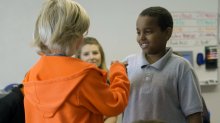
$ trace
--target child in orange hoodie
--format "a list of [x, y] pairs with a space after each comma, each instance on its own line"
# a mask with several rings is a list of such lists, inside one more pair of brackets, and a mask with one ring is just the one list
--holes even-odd
[[108, 116], [114, 116], [119, 114], [124, 110], [128, 103], [129, 87], [129, 82], [124, 64], [117, 61], [113, 61], [109, 71], [110, 81], [111, 83], [109, 87], [106, 83], [107, 77], [106, 72], [96, 67], [96, 65], [88, 63], [76, 58], [70, 57], [74, 55], [83, 40], [83, 35], [88, 31], [89, 25], [89, 18], [83, 7], [74, 1], [70, 0], [46, 0], [37, 20], [34, 35], [34, 45], [39, 49], [39, 53], [42, 54], [40, 59], [32, 67], [28, 72], [23, 80], [24, 90], [24, 95], [25, 119], [26, 123], [103, 123], [103, 115]]

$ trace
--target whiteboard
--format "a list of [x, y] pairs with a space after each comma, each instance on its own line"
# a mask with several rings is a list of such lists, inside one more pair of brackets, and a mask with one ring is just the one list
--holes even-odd
[[[187, 52], [192, 52], [192, 63], [195, 71], [199, 77], [200, 84], [203, 85], [214, 85], [219, 83], [218, 80], [218, 68], [216, 67], [218, 63], [217, 59], [218, 59], [217, 49], [218, 45], [218, 12], [210, 12], [204, 11], [200, 10], [202, 11], [172, 11], [173, 16], [174, 20], [174, 29], [173, 34], [171, 38], [168, 43], [168, 46], [173, 47], [174, 51]], [[197, 57], [202, 54], [205, 63], [201, 65], [197, 63]], [[208, 63], [210, 62], [209, 61], [215, 61], [213, 62]], [[210, 52], [210, 51], [214, 51], [215, 52]]]

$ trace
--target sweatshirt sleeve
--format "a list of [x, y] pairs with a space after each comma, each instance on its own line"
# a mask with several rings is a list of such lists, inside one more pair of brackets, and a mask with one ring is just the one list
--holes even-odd
[[113, 63], [111, 67], [109, 72], [110, 72], [109, 76], [111, 85], [109, 87], [106, 83], [106, 76], [99, 71], [98, 71], [94, 69], [89, 72], [88, 73], [84, 80], [81, 84], [79, 88], [78, 95], [79, 105], [81, 105], [85, 107], [89, 110], [94, 113], [99, 113], [108, 116], [114, 116], [119, 114], [124, 111], [125, 107], [127, 106], [129, 93], [130, 86], [126, 71], [126, 69], [124, 65], [119, 63]]

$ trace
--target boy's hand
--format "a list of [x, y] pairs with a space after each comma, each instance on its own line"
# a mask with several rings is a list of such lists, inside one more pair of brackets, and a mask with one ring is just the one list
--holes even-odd
[[126, 68], [128, 66], [128, 62], [126, 61], [123, 62], [123, 63], [125, 66]]
[[129, 62], [125, 61], [123, 63], [126, 69], [126, 73], [127, 73], [127, 69], [128, 63]]

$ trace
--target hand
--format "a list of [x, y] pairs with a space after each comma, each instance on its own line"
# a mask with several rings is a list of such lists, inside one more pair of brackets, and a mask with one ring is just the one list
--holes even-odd
[[128, 66], [128, 62], [126, 61], [123, 62], [123, 63], [125, 66], [126, 68]]
[[126, 73], [128, 73], [127, 70], [128, 63], [129, 62], [125, 61], [123, 63], [126, 69]]

